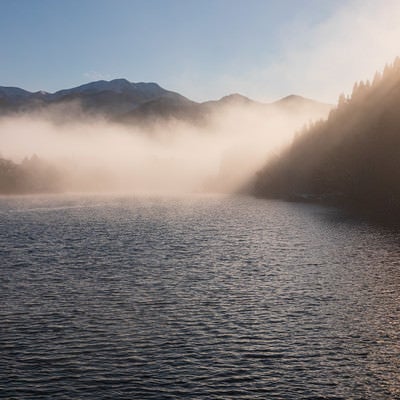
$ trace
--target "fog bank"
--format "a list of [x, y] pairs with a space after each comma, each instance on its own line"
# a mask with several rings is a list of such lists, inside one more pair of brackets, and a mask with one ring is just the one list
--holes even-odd
[[153, 125], [151, 130], [109, 122], [99, 117], [77, 117], [76, 109], [69, 114], [70, 110], [57, 110], [57, 114], [47, 113], [31, 113], [0, 118], [0, 156], [18, 163], [34, 154], [57, 169], [60, 189], [64, 191], [114, 191], [137, 192], [191, 192], [206, 191], [227, 192], [235, 190], [263, 165], [268, 156], [276, 152], [293, 137], [294, 132], [311, 119], [315, 120], [326, 115], [326, 108], [306, 106], [277, 106], [266, 108], [259, 105], [234, 104], [221, 108], [210, 116], [207, 124], [198, 125], [173, 119], [167, 119]]

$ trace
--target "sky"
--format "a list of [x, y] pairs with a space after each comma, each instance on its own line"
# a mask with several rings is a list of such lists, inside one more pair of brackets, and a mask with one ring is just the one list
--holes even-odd
[[341, 92], [349, 93], [356, 80], [371, 78], [376, 70], [380, 70], [400, 53], [400, 0], [152, 0], [0, 0], [0, 86], [16, 86], [32, 91], [43, 90], [51, 92], [102, 79], [125, 78], [133, 82], [156, 82], [167, 89], [176, 91], [196, 101], [216, 99], [228, 94], [237, 92], [260, 101], [272, 101], [290, 94], [296, 94], [334, 104]]

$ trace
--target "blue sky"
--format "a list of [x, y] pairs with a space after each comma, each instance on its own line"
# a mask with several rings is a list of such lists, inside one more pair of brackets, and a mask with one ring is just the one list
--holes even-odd
[[[200, 101], [219, 97], [236, 91], [259, 100], [271, 100], [293, 93], [335, 102], [340, 88], [346, 90], [355, 79], [366, 78], [397, 54], [395, 41], [382, 52], [382, 43], [378, 42], [361, 52], [370, 65], [363, 65], [365, 59], [351, 49], [362, 46], [364, 33], [356, 23], [355, 39], [348, 18], [353, 13], [361, 17], [361, 27], [376, 25], [380, 36], [397, 35], [394, 16], [393, 26], [387, 27], [387, 13], [377, 16], [376, 9], [379, 5], [378, 1], [303, 0], [78, 0], [0, 0], [0, 86], [20, 86], [32, 91], [43, 89], [50, 92], [95, 80], [124, 77], [132, 81], [155, 81], [165, 88], [178, 91], [190, 98]], [[386, 0], [389, 16], [398, 11], [396, 1]]]

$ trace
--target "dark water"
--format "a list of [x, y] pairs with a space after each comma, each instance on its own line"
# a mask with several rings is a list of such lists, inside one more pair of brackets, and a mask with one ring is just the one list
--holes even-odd
[[400, 234], [358, 221], [346, 220], [333, 210], [313, 206], [241, 198], [209, 197], [185, 198], [71, 197], [0, 198], [0, 398], [12, 399], [400, 399]]

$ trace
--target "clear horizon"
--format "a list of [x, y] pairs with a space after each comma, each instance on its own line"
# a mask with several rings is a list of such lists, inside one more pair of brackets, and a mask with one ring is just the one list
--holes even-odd
[[0, 86], [15, 86], [31, 91], [43, 90], [49, 92], [77, 86], [91, 81], [124, 78], [132, 82], [155, 82], [166, 89], [178, 92], [195, 101], [212, 100], [236, 92], [255, 100], [268, 102], [293, 94], [333, 104], [341, 92], [350, 92], [354, 82], [371, 78], [376, 70], [380, 70], [400, 53], [396, 39], [400, 36], [400, 4], [393, 0], [387, 0], [384, 7], [377, 0], [328, 1], [304, 0], [268, 1], [254, 0], [250, 2], [221, 0], [199, 2], [172, 0], [126, 1], [91, 0], [60, 2], [47, 0], [29, 1], [0, 0], [0, 12], [3, 17], [0, 32], [2, 59], [0, 66]]

